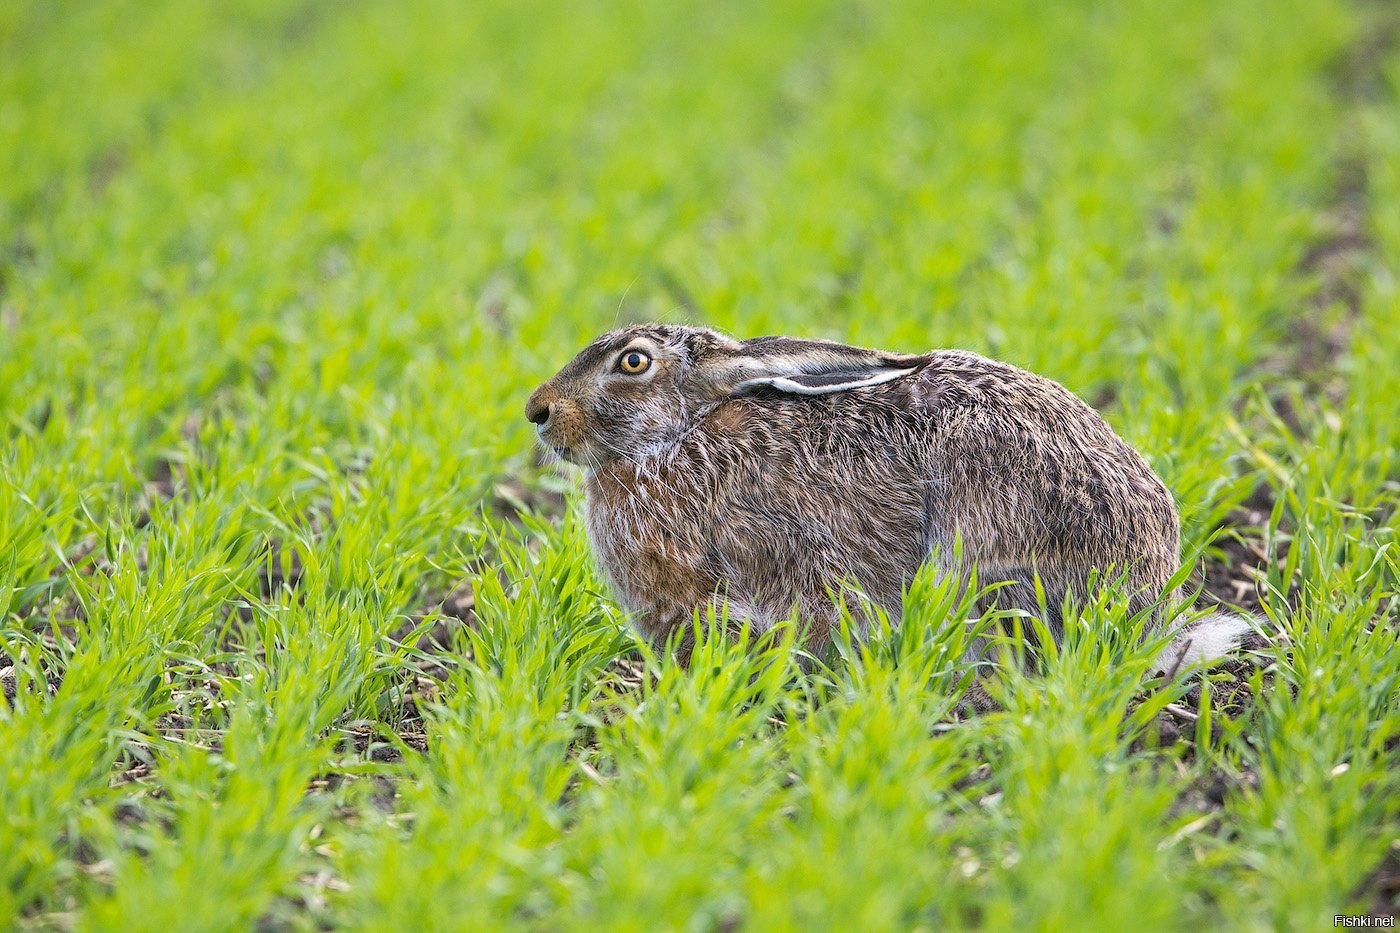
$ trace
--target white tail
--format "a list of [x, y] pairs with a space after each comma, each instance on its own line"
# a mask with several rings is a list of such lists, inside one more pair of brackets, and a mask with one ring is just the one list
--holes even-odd
[[1156, 670], [1172, 674], [1181, 669], [1219, 659], [1238, 646], [1242, 637], [1254, 628], [1251, 616], [1228, 613], [1215, 613], [1186, 624], [1178, 630], [1173, 640], [1158, 656]]

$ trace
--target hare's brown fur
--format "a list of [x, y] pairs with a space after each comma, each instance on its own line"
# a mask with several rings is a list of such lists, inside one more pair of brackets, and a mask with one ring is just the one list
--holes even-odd
[[[643, 634], [659, 642], [690, 623], [696, 610], [724, 598], [730, 619], [761, 629], [798, 611], [816, 645], [825, 642], [837, 617], [830, 594], [852, 585], [897, 619], [905, 586], [930, 558], [959, 574], [975, 563], [981, 583], [1010, 582], [994, 595], [995, 605], [1041, 615], [1034, 580], [1039, 575], [1056, 635], [1064, 596], [1084, 597], [1092, 574], [1121, 575], [1138, 608], [1160, 599], [1179, 563], [1178, 517], [1170, 494], [1140, 455], [1124, 443], [1092, 408], [1052, 380], [969, 352], [946, 350], [910, 356], [783, 337], [738, 341], [701, 328], [646, 325], [604, 335], [531, 397], [528, 411], [547, 443], [586, 466], [587, 528], [602, 568]], [[607, 368], [628, 347], [654, 358], [649, 379], [632, 381]], [[967, 566], [952, 566], [955, 552]]]

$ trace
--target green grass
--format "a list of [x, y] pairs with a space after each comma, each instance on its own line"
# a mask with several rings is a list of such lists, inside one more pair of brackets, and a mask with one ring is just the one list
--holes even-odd
[[[1335, 913], [1400, 910], [1400, 556], [1400, 211], [1400, 65], [1394, 5], [1343, 0], [971, 4], [387, 4], [147, 2], [20, 3], [0, 5], [0, 649], [16, 695], [0, 712], [0, 926], [97, 929], [532, 928], [1323, 928]], [[1266, 554], [1260, 608], [1281, 634], [1242, 682], [1140, 689], [1150, 649], [1113, 636], [1122, 606], [1094, 605], [1037, 674], [1009, 671], [993, 686], [1004, 712], [959, 716], [962, 605], [930, 579], [917, 582], [906, 625], [809, 672], [783, 637], [755, 645], [708, 644], [684, 670], [638, 646], [591, 565], [571, 479], [536, 468], [523, 399], [598, 331], [638, 319], [697, 320], [747, 335], [784, 332], [901, 349], [971, 347], [1052, 376], [1094, 403], [1164, 476], [1181, 505], [1186, 551], [1220, 568], [1254, 547]], [[440, 616], [444, 596], [470, 587], [472, 626]]]

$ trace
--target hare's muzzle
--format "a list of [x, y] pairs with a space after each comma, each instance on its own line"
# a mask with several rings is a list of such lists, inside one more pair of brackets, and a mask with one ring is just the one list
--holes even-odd
[[572, 400], [562, 399], [552, 387], [546, 384], [532, 394], [525, 405], [525, 417], [535, 425], [539, 440], [567, 460], [572, 460], [573, 454], [572, 448], [578, 443], [582, 418]]
[[538, 426], [544, 426], [549, 420], [552, 413], [553, 405], [537, 398], [533, 394], [526, 404], [525, 413], [528, 420]]
[[548, 382], [534, 389], [525, 404], [525, 415], [527, 419], [541, 430], [545, 429], [558, 412], [559, 392]]

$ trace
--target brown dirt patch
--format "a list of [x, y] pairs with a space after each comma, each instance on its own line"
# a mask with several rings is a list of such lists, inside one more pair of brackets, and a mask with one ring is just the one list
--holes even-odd
[[1360, 900], [1369, 904], [1366, 912], [1374, 916], [1400, 917], [1400, 850], [1394, 842], [1381, 862], [1370, 874], [1360, 887]]

